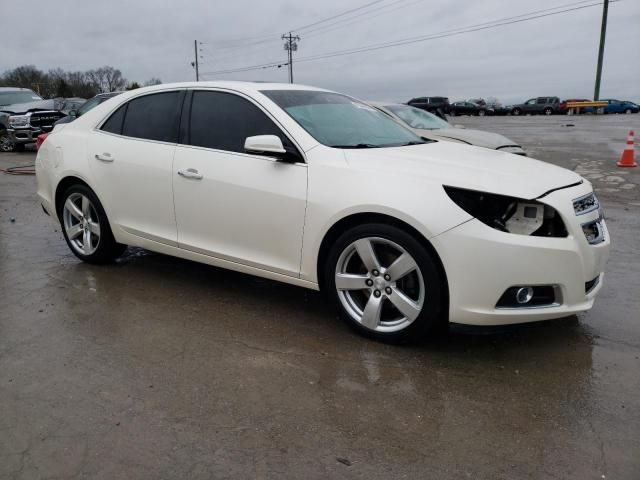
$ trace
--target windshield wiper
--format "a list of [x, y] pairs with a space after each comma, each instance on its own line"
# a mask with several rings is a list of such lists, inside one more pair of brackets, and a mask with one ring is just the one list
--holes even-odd
[[375, 148], [380, 148], [380, 146], [379, 145], [364, 143], [358, 143], [360, 144], [350, 145], [330, 145], [330, 147], [335, 148], [350, 149], [354, 149]]
[[425, 144], [428, 142], [424, 141], [412, 141], [405, 143], [398, 145], [399, 146], [405, 146], [420, 145]]

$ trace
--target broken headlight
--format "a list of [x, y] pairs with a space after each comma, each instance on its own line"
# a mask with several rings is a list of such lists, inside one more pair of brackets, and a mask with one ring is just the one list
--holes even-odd
[[554, 208], [534, 200], [528, 200], [507, 196], [445, 186], [445, 192], [457, 205], [482, 223], [500, 231], [517, 234], [550, 237], [567, 237], [567, 232], [565, 226], [559, 214]]
[[13, 128], [25, 127], [29, 125], [29, 119], [30, 117], [26, 115], [15, 115], [9, 117], [9, 126]]

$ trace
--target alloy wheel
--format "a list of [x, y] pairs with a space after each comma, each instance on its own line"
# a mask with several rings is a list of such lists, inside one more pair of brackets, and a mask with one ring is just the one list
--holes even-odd
[[80, 254], [86, 256], [93, 254], [97, 249], [99, 245], [101, 236], [101, 230], [97, 212], [94, 206], [88, 197], [80, 193], [73, 193], [67, 197], [64, 204], [63, 213], [63, 220], [65, 231], [71, 246]]
[[352, 242], [342, 252], [337, 261], [335, 272], [335, 285], [340, 302], [351, 318], [369, 330], [384, 333], [396, 332], [407, 328], [420, 314], [424, 306], [425, 294], [425, 286], [422, 274], [416, 261], [404, 248], [392, 241], [378, 237], [365, 237]]

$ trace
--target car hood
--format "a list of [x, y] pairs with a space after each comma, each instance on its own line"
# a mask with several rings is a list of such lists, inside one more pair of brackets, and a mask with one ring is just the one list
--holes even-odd
[[450, 139], [457, 140], [468, 143], [472, 145], [495, 149], [506, 146], [519, 146], [519, 144], [499, 134], [478, 130], [462, 128], [441, 128], [443, 129], [425, 130], [416, 130], [419, 135], [434, 139]]
[[39, 101], [17, 104], [2, 106], [0, 106], [0, 112], [4, 112], [12, 114], [22, 114], [26, 113], [30, 111], [45, 110], [57, 110], [56, 106], [56, 102], [53, 100], [39, 100]]
[[572, 171], [540, 161], [499, 151], [447, 142], [435, 142], [420, 145], [400, 147], [344, 150], [346, 159], [350, 167], [379, 173], [388, 179], [399, 175], [420, 176], [429, 182], [462, 188], [499, 194], [528, 199], [534, 199], [552, 190], [583, 182], [582, 177]]

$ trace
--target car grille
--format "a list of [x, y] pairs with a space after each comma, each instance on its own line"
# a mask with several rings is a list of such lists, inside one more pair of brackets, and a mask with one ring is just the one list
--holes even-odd
[[45, 112], [33, 112], [30, 117], [30, 125], [33, 127], [42, 129], [44, 131], [50, 131], [53, 127], [53, 123], [66, 115], [59, 112], [51, 111]]

